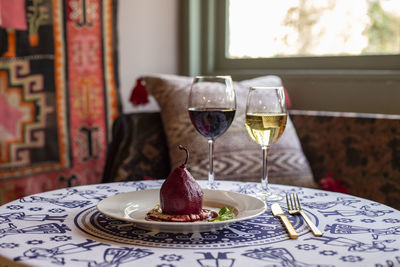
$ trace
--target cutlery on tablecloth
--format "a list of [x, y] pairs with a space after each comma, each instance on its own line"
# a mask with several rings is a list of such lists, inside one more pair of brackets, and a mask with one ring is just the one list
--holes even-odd
[[296, 239], [298, 238], [298, 234], [297, 233], [288, 219], [285, 215], [284, 211], [278, 203], [275, 203], [271, 205], [271, 209], [272, 213], [275, 217], [279, 217], [287, 230], [288, 233], [290, 238], [292, 239]]
[[301, 206], [298, 195], [296, 194], [286, 194], [286, 198], [287, 206], [289, 214], [294, 215], [298, 215], [300, 214], [304, 219], [310, 228], [314, 236], [320, 236], [324, 235], [322, 233], [315, 225], [305, 213], [302, 209]]

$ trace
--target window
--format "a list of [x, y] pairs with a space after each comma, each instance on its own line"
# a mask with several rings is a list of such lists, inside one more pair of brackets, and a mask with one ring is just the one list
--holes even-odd
[[262, 0], [229, 0], [228, 15], [228, 27], [227, 54], [228, 58], [260, 58], [312, 56], [339, 56], [362, 55], [381, 55], [400, 54], [400, 6], [398, 0], [332, 0], [328, 1], [314, 0], [282, 0], [273, 2]]
[[183, 69], [187, 74], [220, 72], [227, 73], [247, 73], [251, 70], [349, 70], [400, 70], [400, 6], [397, 0], [283, 0], [276, 1], [264, 0], [191, 0], [183, 2], [183, 42], [184, 55]]
[[293, 109], [400, 114], [400, 106], [398, 102], [400, 95], [400, 9], [399, 0], [248, 0], [190, 0], [182, 2], [182, 74], [192, 76], [200, 74], [231, 74], [234, 80], [240, 80], [270, 74], [279, 75], [292, 98]]

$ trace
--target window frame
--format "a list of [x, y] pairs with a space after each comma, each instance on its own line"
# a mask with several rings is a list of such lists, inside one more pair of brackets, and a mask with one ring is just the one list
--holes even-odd
[[400, 106], [397, 101], [400, 97], [400, 55], [376, 56], [322, 57], [312, 59], [306, 58], [250, 59], [229, 59], [225, 58], [226, 37], [224, 28], [226, 24], [227, 0], [181, 0], [180, 5], [181, 19], [180, 23], [181, 41], [179, 49], [181, 53], [179, 74], [187, 76], [204, 75], [231, 75], [233, 79], [238, 81], [266, 75], [278, 75], [281, 79], [291, 98], [292, 109], [303, 110], [368, 113], [393, 114], [400, 114]]
[[266, 73], [281, 75], [325, 75], [334, 74], [371, 75], [372, 72], [378, 75], [396, 75], [400, 69], [400, 55], [372, 55], [350, 56], [329, 56], [307, 57], [288, 57], [253, 59], [235, 59], [227, 58], [226, 53], [228, 45], [228, 32], [225, 30], [228, 26], [229, 0], [191, 0], [187, 1], [183, 0], [182, 7], [185, 28], [183, 32], [185, 43], [182, 45], [189, 48], [184, 55], [182, 65], [183, 74], [191, 75], [206, 74], [231, 74], [234, 76], [245, 78], [258, 75], [262, 73]]

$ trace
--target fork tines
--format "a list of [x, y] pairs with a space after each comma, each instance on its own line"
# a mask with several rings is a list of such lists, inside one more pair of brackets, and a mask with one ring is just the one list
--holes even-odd
[[286, 195], [286, 200], [288, 209], [293, 210], [301, 210], [301, 206], [298, 195], [297, 193], [289, 194], [291, 193], [287, 194]]

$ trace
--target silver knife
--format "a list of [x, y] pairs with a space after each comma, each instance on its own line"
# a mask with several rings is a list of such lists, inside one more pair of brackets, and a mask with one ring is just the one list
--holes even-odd
[[275, 217], [279, 217], [287, 230], [288, 233], [290, 238], [292, 239], [296, 239], [298, 238], [298, 234], [297, 233], [288, 219], [285, 215], [284, 211], [278, 203], [275, 203], [271, 205], [271, 209], [272, 213]]

